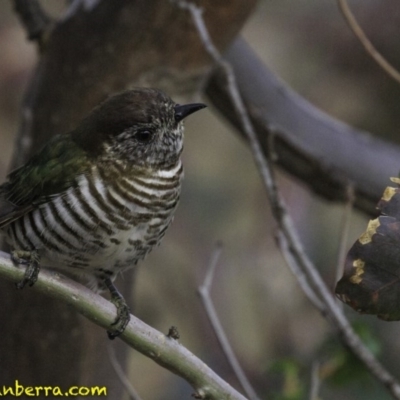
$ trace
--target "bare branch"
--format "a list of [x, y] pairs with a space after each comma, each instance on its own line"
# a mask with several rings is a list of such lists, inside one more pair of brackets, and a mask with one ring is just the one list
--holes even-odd
[[337, 255], [336, 273], [334, 285], [335, 286], [337, 281], [342, 277], [343, 273], [344, 266], [347, 253], [347, 244], [350, 225], [351, 217], [350, 219], [353, 208], [354, 202], [354, 189], [352, 185], [349, 185], [347, 191], [348, 199], [344, 207], [341, 225], [341, 231]]
[[[299, 265], [290, 248], [286, 237], [281, 228], [278, 231], [275, 238], [285, 260], [287, 265], [297, 280], [301, 288], [306, 296], [315, 307], [324, 315], [326, 315], [326, 308], [324, 304], [309, 282], [307, 275]], [[270, 160], [270, 171], [272, 180], [273, 190], [277, 192], [278, 188], [276, 182], [275, 172], [273, 163], [277, 162], [279, 158], [275, 151], [275, 138], [277, 131], [270, 128], [271, 133], [268, 138], [268, 145], [267, 152], [268, 160]], [[307, 257], [304, 253], [302, 256]]]
[[318, 361], [314, 361], [312, 364], [311, 373], [311, 380], [310, 391], [309, 400], [318, 400], [319, 398], [320, 379], [319, 375], [319, 371], [320, 365]]
[[388, 62], [374, 46], [368, 38], [354, 16], [346, 0], [338, 0], [338, 5], [348, 25], [363, 46], [366, 51], [375, 62], [392, 78], [400, 84], [400, 72]]
[[122, 384], [131, 400], [141, 400], [140, 395], [136, 391], [127, 377], [122, 367], [118, 361], [115, 352], [112, 341], [108, 341], [107, 346], [107, 350], [110, 362], [118, 378]]
[[225, 355], [229, 364], [234, 372], [246, 395], [252, 400], [257, 400], [259, 399], [241, 367], [239, 362], [236, 357], [220, 321], [211, 298], [210, 292], [215, 270], [221, 253], [222, 248], [220, 244], [217, 244], [210, 261], [203, 284], [197, 288], [208, 318], [216, 336]]
[[[268, 151], [268, 137], [272, 126], [276, 131], [275, 148], [279, 157], [278, 165], [308, 185], [309, 189], [329, 200], [347, 202], [346, 191], [349, 183], [353, 184], [355, 193], [354, 207], [371, 215], [376, 215], [376, 204], [380, 198], [390, 176], [397, 176], [399, 171], [400, 148], [397, 144], [378, 139], [368, 132], [358, 130], [325, 114], [296, 93], [270, 71], [246, 42], [239, 37], [224, 54], [226, 60], [233, 66], [236, 78], [248, 112], [265, 155]], [[212, 76], [206, 89], [207, 95], [215, 107], [226, 117], [245, 139], [247, 138], [229, 95], [225, 75], [217, 70]]]
[[[199, 359], [191, 353], [174, 339], [170, 339], [165, 335], [147, 325], [131, 314], [131, 319], [124, 332], [120, 337], [124, 342], [165, 368], [180, 376], [193, 386], [199, 398], [218, 400], [223, 399], [247, 400], [224, 381]], [[32, 288], [26, 289], [39, 292], [72, 306], [75, 310], [100, 327], [107, 329], [115, 319], [115, 307], [112, 303], [80, 284], [60, 274], [44, 269], [40, 273], [38, 280]], [[17, 283], [22, 279], [25, 270], [14, 266], [8, 254], [0, 251], [0, 276]]]
[[222, 57], [212, 42], [201, 16], [201, 12], [197, 11], [197, 6], [180, 0], [180, 3], [188, 4], [188, 9], [191, 13], [205, 47], [215, 62], [223, 71], [228, 85], [227, 90], [252, 150], [255, 161], [263, 180], [271, 206], [273, 214], [279, 227], [288, 243], [288, 247], [295, 261], [306, 276], [315, 292], [324, 304], [330, 321], [347, 347], [360, 359], [369, 370], [391, 393], [395, 398], [400, 399], [400, 385], [396, 380], [377, 360], [356, 334], [340, 308], [314, 265], [304, 252], [300, 241], [293, 224], [278, 190], [271, 169], [270, 161], [264, 157], [262, 148], [240, 95], [232, 67]]
[[217, 242], [208, 267], [206, 273], [203, 284], [199, 287], [199, 293], [205, 293], [209, 294], [212, 284], [214, 278], [214, 274], [222, 251], [222, 243], [218, 242]]
[[307, 276], [304, 272], [299, 266], [290, 249], [286, 238], [282, 231], [278, 231], [276, 238], [278, 245], [289, 268], [297, 280], [299, 285], [303, 291], [306, 296], [310, 301], [323, 315], [327, 314], [326, 308], [324, 304], [320, 299], [313, 288], [310, 284]]
[[39, 42], [40, 47], [43, 43], [43, 38], [48, 32], [52, 23], [52, 19], [45, 13], [40, 4], [38, 0], [14, 0], [14, 8], [16, 12], [19, 16], [27, 32], [28, 38], [30, 40]]

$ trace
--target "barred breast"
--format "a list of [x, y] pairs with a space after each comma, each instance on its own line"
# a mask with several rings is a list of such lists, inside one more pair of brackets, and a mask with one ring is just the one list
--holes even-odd
[[[120, 165], [94, 166], [90, 174], [79, 176], [76, 186], [57, 196], [53, 197], [33, 211], [27, 214], [9, 226], [7, 233], [10, 244], [16, 249], [29, 250], [38, 249], [41, 256], [41, 266], [66, 270], [79, 274], [101, 278], [105, 275], [112, 277], [120, 271], [133, 266], [147, 255], [153, 247], [159, 243], [172, 220], [180, 196], [180, 185], [183, 174], [181, 161], [169, 168], [152, 172], [144, 171], [127, 172]], [[90, 284], [95, 288], [99, 279]]]

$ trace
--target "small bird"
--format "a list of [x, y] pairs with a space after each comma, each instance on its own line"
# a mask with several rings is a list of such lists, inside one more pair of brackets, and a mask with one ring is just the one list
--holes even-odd
[[149, 253], [153, 247], [159, 243], [171, 222], [179, 200], [183, 171], [180, 157], [183, 147], [184, 118], [206, 106], [200, 103], [181, 105], [175, 103], [166, 95], [157, 89], [140, 88], [120, 93], [109, 98], [98, 106], [71, 132], [55, 136], [35, 155], [24, 165], [9, 174], [7, 181], [0, 186], [0, 228], [12, 249], [11, 256], [15, 264], [27, 264], [24, 277], [16, 286], [22, 289], [26, 284], [33, 285], [37, 279], [41, 266], [67, 271], [82, 278], [87, 285], [96, 291], [110, 290], [111, 300], [117, 307], [117, 317], [108, 333], [111, 340], [123, 332], [130, 319], [129, 306], [112, 282], [119, 272], [133, 267]]

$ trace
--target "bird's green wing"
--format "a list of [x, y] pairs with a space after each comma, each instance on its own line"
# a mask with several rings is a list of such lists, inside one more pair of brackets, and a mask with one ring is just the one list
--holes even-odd
[[76, 185], [76, 177], [90, 170], [90, 164], [86, 152], [73, 141], [70, 134], [66, 134], [56, 136], [39, 152], [35, 155], [25, 164], [21, 167], [10, 173], [6, 182], [0, 186], [0, 228], [7, 225], [33, 209], [54, 195], [60, 194], [65, 191], [70, 187]]

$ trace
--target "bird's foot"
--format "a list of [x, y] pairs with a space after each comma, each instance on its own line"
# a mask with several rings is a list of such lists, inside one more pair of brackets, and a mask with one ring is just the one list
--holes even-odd
[[14, 263], [20, 265], [26, 265], [24, 277], [20, 282], [16, 283], [17, 289], [23, 289], [27, 283], [29, 286], [33, 286], [33, 285], [37, 280], [40, 269], [40, 265], [39, 264], [40, 258], [39, 254], [37, 250], [30, 251], [20, 250], [13, 250], [11, 253], [11, 258]]
[[117, 316], [115, 320], [111, 325], [114, 329], [107, 331], [109, 339], [113, 340], [115, 338], [123, 333], [130, 320], [130, 310], [124, 298], [112, 282], [110, 278], [105, 278], [104, 282], [110, 292], [111, 296], [111, 302], [116, 306], [117, 310]]

